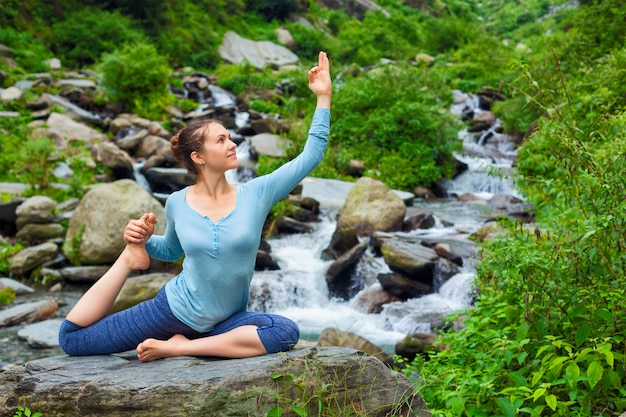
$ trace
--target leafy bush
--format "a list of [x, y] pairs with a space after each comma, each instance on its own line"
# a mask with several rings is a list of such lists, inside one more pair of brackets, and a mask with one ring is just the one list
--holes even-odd
[[[533, 87], [527, 96], [544, 114], [533, 135], [521, 149], [518, 161], [520, 189], [536, 207], [537, 226], [533, 229], [511, 222], [507, 236], [485, 245], [477, 271], [481, 293], [463, 331], [446, 335], [445, 340], [453, 349], [433, 355], [430, 361], [417, 360], [409, 369], [419, 370], [423, 379], [422, 394], [438, 415], [616, 416], [626, 410], [624, 382], [626, 375], [626, 319], [621, 312], [626, 289], [626, 199], [626, 180], [623, 174], [626, 164], [626, 115], [624, 111], [606, 112], [593, 123], [576, 120], [578, 98], [587, 92], [548, 88], [531, 78], [527, 84]], [[550, 97], [557, 107], [537, 101], [536, 97]]]
[[366, 175], [378, 178], [390, 186], [402, 189], [410, 189], [417, 185], [429, 186], [443, 176], [452, 175], [454, 166], [452, 152], [459, 149], [460, 143], [457, 138], [459, 127], [458, 120], [447, 111], [451, 98], [446, 86], [430, 72], [421, 68], [388, 66], [364, 74], [344, 85], [334, 99], [333, 108], [333, 144], [342, 148], [351, 155], [351, 159], [363, 159], [367, 168]]
[[80, 9], [68, 15], [67, 19], [52, 24], [50, 43], [54, 52], [62, 57], [63, 62], [66, 66], [79, 68], [97, 62], [103, 53], [110, 53], [119, 48], [124, 44], [147, 40], [141, 30], [136, 29], [132, 20], [117, 11], [107, 12], [94, 7]]
[[274, 82], [269, 70], [259, 71], [249, 63], [245, 63], [241, 65], [221, 65], [214, 71], [217, 76], [218, 83], [221, 87], [231, 91], [236, 94], [240, 94], [244, 92], [254, 93], [263, 90], [276, 88]]
[[[15, 69], [9, 69], [9, 72], [21, 71], [30, 72], [44, 72], [50, 70], [45, 61], [53, 56], [45, 45], [30, 33], [25, 31], [18, 31], [13, 28], [0, 26], [0, 43], [12, 48], [15, 52], [13, 59], [19, 64], [21, 68]], [[7, 65], [0, 59], [0, 68]]]
[[295, 10], [296, 2], [295, 0], [246, 0], [246, 5], [248, 10], [261, 14], [267, 21], [271, 21], [275, 19], [280, 20], [284, 20]]
[[158, 119], [162, 116], [164, 105], [172, 99], [167, 87], [168, 77], [172, 70], [169, 66], [165, 57], [159, 54], [153, 45], [144, 43], [126, 44], [122, 48], [104, 56], [101, 66], [103, 85], [110, 99], [128, 110], [149, 118]]

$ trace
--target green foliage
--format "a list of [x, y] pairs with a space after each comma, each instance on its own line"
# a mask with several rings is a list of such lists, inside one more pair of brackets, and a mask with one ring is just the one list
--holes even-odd
[[280, 20], [284, 20], [295, 10], [296, 0], [246, 0], [246, 6], [248, 10], [256, 12], [263, 16], [266, 21], [271, 21], [275, 19]]
[[15, 300], [16, 295], [14, 290], [10, 287], [6, 287], [4, 288], [0, 288], [0, 306], [9, 304]]
[[19, 243], [12, 245], [6, 242], [0, 241], [0, 272], [4, 273], [8, 273], [10, 259], [14, 255], [23, 249], [23, 245]]
[[171, 70], [165, 57], [159, 54], [153, 45], [145, 43], [138, 43], [134, 44], [126, 44], [122, 48], [104, 56], [101, 66], [103, 84], [111, 100], [121, 105], [125, 108], [142, 116], [153, 119], [160, 119], [162, 115], [162, 109], [172, 98], [167, 89], [167, 80]]
[[378, 178], [393, 188], [410, 189], [417, 185], [430, 185], [443, 176], [451, 175], [453, 170], [452, 152], [459, 149], [460, 144], [457, 138], [458, 121], [446, 111], [451, 99], [441, 79], [423, 68], [387, 66], [366, 73], [346, 84], [333, 101], [333, 144], [339, 145], [355, 159], [363, 160], [367, 169], [366, 175]]
[[[9, 73], [17, 71], [21, 72], [25, 71], [30, 72], [44, 72], [49, 70], [44, 60], [51, 58], [52, 54], [43, 43], [34, 37], [31, 33], [23, 31], [18, 31], [13, 28], [0, 25], [0, 44], [4, 44], [14, 50], [15, 55], [11, 57], [19, 64], [21, 68], [15, 69], [9, 69]], [[1, 59], [0, 61], [0, 68], [3, 67]]]
[[626, 285], [626, 180], [623, 174], [626, 164], [626, 113], [611, 106], [602, 106], [591, 122], [587, 115], [594, 107], [578, 108], [587, 90], [543, 86], [522, 66], [529, 87], [523, 94], [543, 115], [531, 137], [520, 150], [518, 162], [520, 189], [536, 207], [537, 226], [532, 229], [510, 222], [508, 235], [484, 246], [477, 272], [481, 295], [462, 332], [447, 334], [444, 342], [454, 348], [432, 356], [430, 361], [417, 360], [409, 369], [418, 370], [422, 376], [422, 393], [437, 415], [473, 416], [502, 415], [615, 416], [626, 411], [624, 380], [626, 376], [626, 318], [621, 314]]
[[[362, 22], [355, 19], [346, 20], [342, 25], [337, 35], [342, 41], [333, 46], [331, 53], [332, 58], [344, 62], [352, 62], [362, 66], [378, 64], [381, 59], [385, 58], [406, 61], [412, 59], [419, 50], [424, 41], [421, 26], [421, 16], [414, 13], [408, 15], [395, 13], [391, 17], [387, 17], [380, 12], [368, 12]], [[389, 26], [398, 27], [398, 30], [390, 31]]]
[[89, 7], [80, 9], [68, 15], [64, 20], [54, 23], [51, 28], [49, 41], [54, 53], [61, 57], [64, 64], [69, 67], [84, 67], [98, 61], [103, 53], [111, 53], [125, 43], [131, 43], [147, 40], [141, 30], [136, 29], [131, 19], [117, 11], [107, 12], [94, 7]]
[[21, 163], [19, 166], [26, 166], [26, 170], [25, 175], [28, 183], [33, 192], [39, 192], [47, 189], [50, 185], [52, 175], [52, 171], [54, 167], [51, 158], [55, 151], [54, 141], [48, 138], [40, 138], [32, 140], [28, 140], [23, 143], [20, 152], [20, 159]]
[[13, 417], [42, 417], [43, 415], [42, 413], [38, 412], [32, 412], [28, 407], [18, 406], [18, 408], [16, 412]]
[[245, 63], [242, 65], [220, 65], [215, 71], [220, 87], [224, 88], [231, 91], [236, 94], [240, 94], [244, 92], [248, 92], [252, 93], [267, 89], [271, 89], [275, 87], [270, 74], [269, 70], [261, 72], [249, 63]]

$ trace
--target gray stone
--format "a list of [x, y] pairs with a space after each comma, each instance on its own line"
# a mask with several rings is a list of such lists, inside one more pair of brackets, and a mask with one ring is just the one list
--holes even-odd
[[61, 319], [51, 319], [28, 325], [18, 331], [18, 337], [23, 340], [25, 340], [28, 345], [34, 348], [47, 348], [59, 346], [58, 335], [60, 326], [63, 320]]
[[10, 87], [6, 89], [5, 89], [1, 92], [0, 93], [0, 98], [4, 103], [21, 99], [23, 95], [23, 91], [20, 89], [16, 87]]
[[267, 65], [281, 66], [298, 63], [300, 59], [292, 52], [283, 46], [266, 41], [255, 42], [251, 40], [244, 38], [229, 30], [225, 35], [222, 43], [218, 50], [218, 52], [223, 59], [231, 63], [236, 64], [247, 62], [260, 70]]
[[60, 276], [65, 280], [73, 282], [94, 282], [101, 278], [104, 274], [110, 267], [107, 265], [103, 266], [73, 266], [64, 267], [58, 270]]
[[64, 79], [57, 82], [59, 85], [75, 87], [82, 88], [96, 88], [96, 84], [94, 81], [85, 79]]
[[[418, 243], [394, 239], [385, 239], [382, 245], [381, 250], [385, 261], [392, 270], [405, 275], [410, 278], [419, 280], [427, 284], [432, 285], [432, 270], [439, 257], [435, 251]], [[430, 279], [425, 280], [417, 279], [427, 270]]]
[[154, 298], [158, 292], [174, 275], [167, 273], [153, 273], [127, 279], [123, 287], [115, 301], [113, 306], [110, 312], [117, 312], [131, 307], [143, 301]]
[[0, 279], [0, 289], [5, 288], [12, 288], [16, 294], [27, 294], [35, 292], [31, 287], [25, 285], [13, 279], [4, 277]]
[[287, 149], [293, 144], [289, 140], [271, 133], [261, 133], [251, 137], [250, 140], [251, 147], [254, 152], [259, 155], [263, 155], [275, 157], [281, 157], [285, 156], [285, 149]]
[[349, 192], [339, 214], [338, 222], [346, 223], [354, 227], [358, 236], [370, 236], [376, 231], [397, 231], [401, 230], [404, 217], [406, 213], [406, 204], [382, 182], [366, 177], [361, 177]]
[[16, 210], [16, 214], [18, 218], [18, 228], [27, 223], [50, 223], [53, 219], [53, 211], [57, 203], [51, 198], [44, 196], [33, 196], [24, 201]]
[[[431, 414], [406, 377], [390, 369], [376, 358], [352, 349], [332, 347], [311, 347], [280, 354], [274, 354], [244, 359], [219, 360], [181, 357], [143, 363], [127, 355], [80, 357], [57, 356], [33, 361], [0, 374], [0, 415], [12, 415], [18, 404], [27, 404], [31, 410], [43, 410], [48, 417], [79, 415], [83, 417], [200, 416], [230, 417], [266, 414], [277, 405], [287, 409], [294, 405], [309, 406], [310, 415], [341, 415], [343, 411], [357, 407], [365, 415], [376, 417], [395, 415], [427, 417]], [[330, 388], [330, 399], [314, 396]], [[296, 401], [304, 396], [303, 402]], [[314, 401], [304, 402], [315, 397]]]
[[53, 300], [46, 299], [34, 302], [21, 304], [0, 311], [0, 327], [5, 327], [14, 325], [25, 322], [30, 323], [37, 321], [48, 319], [50, 317], [58, 310], [58, 304]]
[[[343, 205], [350, 190], [355, 186], [354, 182], [341, 181], [341, 180], [307, 177], [302, 182], [303, 187], [302, 192], [303, 196], [311, 197], [320, 202], [320, 206], [328, 208], [337, 208]], [[398, 190], [391, 190], [408, 206], [412, 205], [415, 197], [412, 193]]]
[[155, 233], [160, 234], [164, 233], [166, 220], [163, 205], [134, 181], [129, 179], [124, 179], [115, 182], [96, 185], [83, 197], [70, 220], [63, 248], [65, 255], [76, 264], [87, 265], [98, 265], [111, 263], [119, 256], [125, 245], [123, 238], [123, 230], [131, 219], [139, 219], [144, 213], [154, 212], [158, 220]]
[[40, 266], [54, 258], [58, 252], [58, 248], [56, 244], [49, 242], [26, 248], [17, 253], [10, 259], [9, 270], [12, 273], [20, 275], [32, 270], [39, 266]]
[[58, 113], [52, 112], [46, 121], [46, 127], [38, 127], [34, 129], [31, 135], [32, 138], [46, 137], [54, 140], [57, 147], [61, 149], [65, 149], [68, 143], [79, 141], [90, 143], [100, 141], [108, 141], [107, 136], [81, 123], [74, 121], [71, 117]]

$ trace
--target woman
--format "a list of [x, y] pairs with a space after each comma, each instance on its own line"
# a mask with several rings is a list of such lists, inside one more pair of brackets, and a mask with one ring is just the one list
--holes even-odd
[[[307, 141], [301, 154], [272, 173], [236, 186], [227, 183], [225, 171], [238, 167], [236, 148], [224, 126], [214, 120], [192, 121], [171, 139], [172, 153], [198, 178], [196, 183], [170, 195], [165, 206], [167, 223], [164, 236], [153, 235], [156, 219], [153, 213], [144, 214], [139, 220], [131, 220], [124, 231], [125, 248], [111, 268], [81, 298], [71, 310], [62, 324], [59, 334], [60, 345], [68, 355], [98, 355], [137, 349], [139, 361], [150, 361], [173, 356], [214, 356], [234, 358], [249, 357], [289, 350], [298, 342], [299, 330], [295, 323], [282, 316], [246, 311], [250, 285], [264, 222], [273, 204], [285, 196], [322, 161], [328, 138], [332, 89], [327, 54], [320, 51], [317, 65], [308, 72], [309, 87], [317, 98], [317, 105]], [[149, 268], [150, 257], [171, 262], [185, 255], [181, 273], [168, 282], [154, 298], [118, 313], [107, 315], [130, 272]]]

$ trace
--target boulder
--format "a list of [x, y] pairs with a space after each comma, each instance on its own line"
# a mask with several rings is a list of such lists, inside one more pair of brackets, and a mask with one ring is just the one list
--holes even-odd
[[376, 231], [397, 231], [401, 230], [406, 210], [405, 202], [382, 182], [366, 177], [361, 177], [350, 190], [340, 211], [338, 221], [353, 226], [359, 236], [369, 236]]
[[56, 244], [50, 242], [46, 242], [38, 245], [26, 248], [17, 253], [10, 259], [9, 272], [19, 275], [26, 273], [34, 269], [55, 258], [58, 252], [58, 248]]
[[285, 47], [268, 41], [261, 41], [257, 42], [244, 38], [229, 30], [225, 35], [222, 43], [218, 50], [218, 52], [223, 59], [233, 64], [249, 63], [258, 69], [261, 69], [268, 65], [279, 67], [285, 65], [296, 64], [300, 61], [295, 54]]
[[27, 406], [32, 410], [42, 410], [48, 417], [75, 415], [84, 417], [197, 416], [231, 416], [266, 415], [277, 407], [290, 411], [295, 406], [306, 408], [309, 415], [342, 415], [347, 410], [357, 409], [364, 415], [381, 417], [390, 415], [424, 417], [431, 415], [425, 404], [406, 377], [390, 369], [374, 356], [365, 355], [357, 350], [335, 347], [310, 347], [287, 352], [244, 359], [219, 360], [208, 358], [177, 357], [143, 364], [130, 355], [116, 355], [81, 357], [56, 356], [32, 361], [0, 374], [0, 415], [13, 415], [18, 406]]
[[52, 112], [45, 123], [46, 127], [38, 127], [32, 131], [31, 137], [35, 139], [43, 136], [54, 140], [58, 149], [62, 150], [66, 148], [68, 143], [81, 141], [89, 144], [101, 141], [107, 141], [108, 139], [105, 135], [91, 128], [84, 124], [75, 121], [68, 116], [58, 113]]
[[127, 279], [123, 287], [111, 308], [111, 312], [117, 312], [131, 307], [143, 301], [154, 298], [158, 292], [174, 275], [167, 273], [153, 273]]
[[362, 337], [353, 332], [341, 331], [335, 328], [325, 328], [320, 334], [318, 338], [318, 346], [336, 346], [357, 349], [369, 355], [375, 356], [384, 363], [388, 365], [393, 365], [394, 361], [384, 350]]
[[124, 179], [115, 182], [96, 185], [83, 197], [70, 221], [63, 247], [63, 252], [75, 264], [88, 264], [95, 265], [106, 264], [114, 262], [124, 248], [123, 231], [129, 220], [139, 218], [145, 213], [154, 212], [158, 220], [155, 231], [156, 234], [163, 234], [165, 227], [165, 215], [163, 205], [133, 180]]
[[397, 272], [413, 280], [421, 282], [428, 285], [433, 285], [433, 272], [437, 261], [439, 257], [435, 251], [418, 243], [394, 239], [385, 239], [382, 245], [381, 250], [385, 261], [392, 271]]

